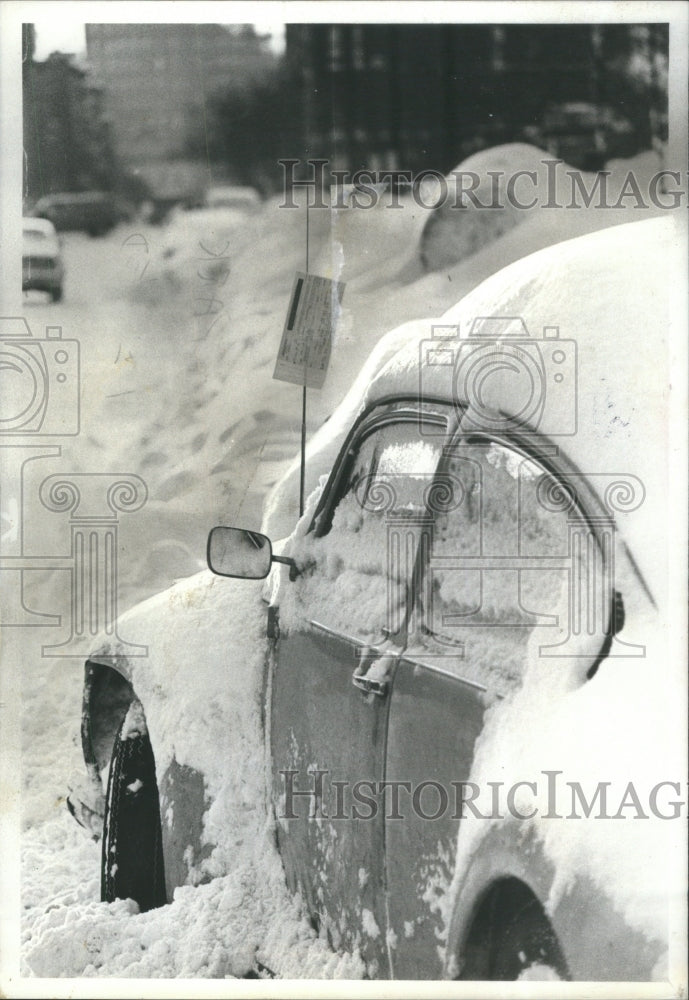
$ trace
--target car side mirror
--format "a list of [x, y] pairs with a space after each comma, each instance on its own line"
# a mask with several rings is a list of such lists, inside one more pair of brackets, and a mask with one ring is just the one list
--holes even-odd
[[209, 534], [207, 545], [207, 562], [210, 569], [218, 575], [246, 579], [263, 579], [269, 574], [272, 562], [279, 562], [290, 566], [290, 580], [294, 580], [299, 573], [293, 559], [273, 555], [271, 540], [261, 533], [231, 527], [215, 526]]

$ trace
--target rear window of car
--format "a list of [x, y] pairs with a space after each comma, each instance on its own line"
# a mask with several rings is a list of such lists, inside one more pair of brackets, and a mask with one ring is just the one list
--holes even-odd
[[410, 641], [410, 653], [491, 690], [507, 691], [519, 685], [528, 660], [546, 656], [545, 664], [557, 663], [559, 657], [582, 655], [576, 638], [583, 634], [599, 637], [601, 646], [608, 623], [603, 553], [574, 496], [568, 494], [566, 485], [536, 460], [506, 444], [480, 437], [459, 439], [444, 468], [448, 486], [447, 498], [441, 498], [428, 540], [429, 556], [416, 610], [423, 627]]

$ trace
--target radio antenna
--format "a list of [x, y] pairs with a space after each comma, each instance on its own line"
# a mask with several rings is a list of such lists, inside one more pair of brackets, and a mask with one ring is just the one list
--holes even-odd
[[299, 500], [299, 517], [303, 516], [305, 504], [306, 428], [307, 398], [307, 387], [322, 389], [326, 378], [331, 352], [333, 333], [346, 283], [309, 273], [309, 207], [307, 199], [306, 214], [306, 272], [296, 271], [289, 305], [273, 374], [273, 378], [302, 386], [302, 403]]
[[[303, 382], [302, 393], [301, 449], [300, 480], [299, 515], [301, 519], [304, 512], [305, 492], [305, 458], [306, 436], [306, 376]], [[306, 240], [305, 263], [305, 272], [308, 276], [309, 270], [309, 191], [306, 187]], [[308, 361], [308, 343], [305, 347], [304, 355], [305, 377]]]

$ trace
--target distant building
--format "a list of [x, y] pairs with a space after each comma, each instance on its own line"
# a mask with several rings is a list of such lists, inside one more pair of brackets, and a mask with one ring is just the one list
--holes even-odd
[[[289, 24], [286, 29], [286, 57], [296, 78], [299, 99], [295, 104], [295, 114], [301, 114], [303, 142], [312, 157], [326, 157], [336, 169], [438, 169], [444, 172], [481, 147], [512, 141], [530, 141], [572, 157], [576, 166], [594, 168], [606, 149], [597, 126], [597, 107], [614, 95], [608, 70], [615, 54], [647, 42], [632, 39], [631, 26], [623, 26], [623, 38], [616, 38], [603, 26], [581, 24], [475, 25], [474, 24]], [[659, 53], [667, 52], [667, 35], [661, 32], [652, 43]], [[630, 115], [629, 107], [620, 99], [608, 114]], [[550, 135], [543, 129], [548, 108], [557, 126]], [[633, 94], [637, 104], [644, 95]]]
[[127, 170], [147, 180], [156, 196], [164, 198], [191, 192], [195, 186], [203, 186], [210, 180], [208, 162], [192, 150], [203, 135], [205, 114], [208, 98], [228, 88], [241, 89], [261, 78], [274, 61], [264, 41], [249, 25], [225, 26], [214, 24], [86, 24], [87, 59], [96, 80], [103, 90], [106, 114], [111, 127], [117, 156]]
[[111, 188], [115, 181], [116, 169], [106, 123], [103, 114], [103, 95], [99, 88], [92, 84], [86, 72], [75, 65], [70, 56], [54, 53], [45, 61], [37, 62], [33, 60], [34, 44], [33, 25], [23, 25], [23, 45], [24, 198], [30, 204], [45, 194]]

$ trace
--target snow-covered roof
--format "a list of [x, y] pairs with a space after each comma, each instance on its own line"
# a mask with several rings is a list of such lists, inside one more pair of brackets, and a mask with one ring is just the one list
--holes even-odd
[[[453, 388], [460, 404], [470, 404], [479, 386], [479, 373], [465, 368], [481, 364], [485, 341], [514, 355], [520, 345], [535, 364], [521, 368], [488, 366], [489, 375], [480, 384], [482, 404], [505, 414], [525, 418], [530, 412], [539, 432], [556, 440], [583, 470], [593, 459], [600, 471], [620, 471], [619, 458], [637, 456], [627, 446], [647, 448], [649, 409], [663, 409], [670, 382], [665, 372], [669, 315], [669, 263], [677, 236], [673, 222], [664, 219], [606, 230], [542, 250], [505, 268], [482, 283], [442, 317], [413, 323], [403, 343], [375, 375], [363, 399], [366, 404], [393, 394], [417, 395], [422, 384], [424, 394], [445, 396]], [[523, 375], [528, 370], [535, 376], [539, 364], [545, 376], [542, 386], [534, 385], [534, 403], [539, 396], [543, 404], [540, 413], [527, 405]], [[466, 369], [468, 377], [449, 382], [447, 365], [437, 363], [439, 354], [454, 355], [455, 371]], [[577, 410], [576, 434], [570, 433], [574, 403]], [[557, 364], [552, 355], [566, 356]]]
[[[453, 398], [446, 366], [421, 363], [426, 345], [454, 324], [459, 332], [441, 345], [448, 351], [468, 352], [477, 349], [469, 334], [489, 337], [495, 327], [485, 317], [514, 318], [494, 341], [509, 345], [521, 319], [529, 333], [527, 348], [532, 357], [537, 346], [547, 381], [545, 405], [536, 417], [538, 431], [559, 447], [582, 473], [601, 477], [592, 482], [603, 490], [616, 475], [636, 476], [646, 497], [633, 516], [625, 514], [623, 531], [635, 535], [636, 556], [648, 576], [658, 577], [657, 538], [665, 519], [668, 490], [668, 432], [670, 295], [674, 283], [681, 283], [684, 239], [680, 218], [670, 212], [666, 217], [607, 229], [542, 250], [512, 264], [484, 281], [441, 317], [407, 323], [383, 337], [340, 407], [310, 442], [306, 489], [315, 488], [321, 475], [327, 473], [355, 416], [367, 405], [392, 395], [418, 395], [421, 383], [425, 393]], [[484, 406], [518, 417], [524, 410], [524, 382], [506, 369], [482, 383]], [[279, 505], [280, 487], [267, 508], [266, 530]], [[558, 364], [551, 359], [555, 348], [565, 353], [564, 361]], [[576, 434], [570, 432], [576, 394]], [[563, 382], [551, 380], [561, 370]], [[461, 402], [472, 402], [465, 391]]]
[[34, 231], [43, 233], [48, 235], [55, 235], [55, 228], [52, 222], [48, 220], [35, 217], [23, 217], [22, 222], [23, 231], [26, 233], [28, 231]]

